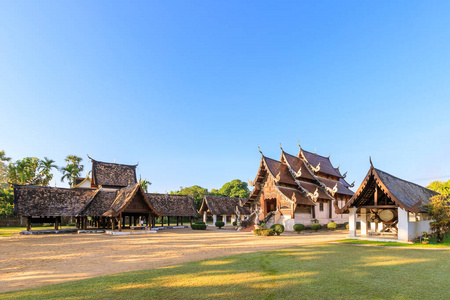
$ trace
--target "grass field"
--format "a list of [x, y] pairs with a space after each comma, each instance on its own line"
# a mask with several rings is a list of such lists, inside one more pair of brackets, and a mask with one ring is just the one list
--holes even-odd
[[221, 298], [266, 299], [341, 299], [345, 298], [370, 299], [445, 299], [450, 293], [450, 251], [429, 251], [409, 249], [365, 248], [336, 244], [320, 244], [289, 249], [261, 252], [224, 257], [219, 259], [198, 261], [164, 268], [118, 274], [24, 290], [0, 295], [1, 299], [107, 299], [140, 299], [144, 298], [163, 299], [217, 299]]
[[[21, 231], [26, 230], [26, 227], [0, 227], [0, 237], [5, 237], [20, 233]], [[40, 227], [36, 226], [37, 227], [32, 227], [32, 230], [46, 230], [53, 229], [53, 226]], [[75, 227], [71, 227], [63, 226], [62, 229], [70, 228], [74, 228]]]
[[351, 244], [365, 244], [369, 245], [390, 246], [412, 247], [429, 248], [435, 248], [450, 247], [450, 235], [448, 235], [448, 236], [444, 238], [444, 243], [440, 244], [436, 244], [436, 238], [431, 238], [429, 244], [414, 243], [412, 244], [407, 243], [389, 242], [383, 242], [373, 241], [364, 240], [348, 239], [335, 241], [337, 242]]

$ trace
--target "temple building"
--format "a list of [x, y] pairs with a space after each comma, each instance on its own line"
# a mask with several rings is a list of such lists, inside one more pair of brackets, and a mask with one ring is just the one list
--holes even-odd
[[88, 157], [92, 160], [92, 177], [79, 178], [73, 188], [63, 188], [14, 185], [14, 214], [27, 218], [27, 228], [29, 232], [32, 223], [54, 223], [57, 230], [62, 217], [75, 217], [77, 228], [85, 229], [89, 226], [99, 228], [108, 228], [122, 230], [127, 222], [129, 226], [136, 226], [138, 220], [153, 228], [157, 217], [164, 216], [175, 218], [177, 223], [187, 217], [190, 220], [198, 214], [195, 208], [193, 197], [168, 195], [150, 194], [145, 193], [136, 177], [136, 165], [129, 165], [101, 162]]
[[237, 216], [244, 218], [250, 214], [250, 209], [247, 207], [243, 207], [243, 203], [247, 200], [246, 199], [240, 198], [227, 197], [217, 196], [205, 195], [199, 212], [203, 216], [203, 220], [206, 224], [208, 214], [213, 217], [213, 225], [217, 221], [223, 221], [226, 225], [233, 222], [237, 220]]
[[[430, 198], [439, 194], [436, 192], [428, 189], [414, 183], [403, 180], [378, 169], [375, 168], [370, 160], [371, 166], [366, 176], [361, 185], [351, 199], [343, 206], [337, 209], [338, 213], [349, 213], [349, 230], [350, 238], [370, 239], [405, 242], [410, 241], [424, 232], [431, 230], [429, 225], [431, 221], [422, 206], [430, 202]], [[360, 216], [361, 229], [359, 236], [356, 230], [356, 217]]]
[[[287, 230], [293, 230], [293, 225], [299, 223], [306, 225], [317, 222], [323, 224], [333, 221], [337, 223], [343, 223], [348, 221], [348, 215], [335, 213], [335, 208], [344, 206], [354, 194], [349, 188], [354, 187], [345, 180], [346, 174], [341, 174], [339, 167], [335, 168], [332, 164], [329, 157], [322, 156], [302, 149], [299, 143], [299, 151], [296, 156], [286, 153], [281, 147], [281, 156], [279, 161], [267, 157], [260, 151], [261, 159], [258, 171], [254, 180], [249, 182], [254, 188], [244, 206], [249, 207], [256, 222], [263, 222], [267, 225], [277, 224], [283, 224]], [[247, 221], [246, 225], [251, 225]]]

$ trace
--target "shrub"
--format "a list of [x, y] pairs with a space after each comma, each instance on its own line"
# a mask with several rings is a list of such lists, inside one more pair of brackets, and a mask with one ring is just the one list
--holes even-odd
[[215, 221], [215, 226], [219, 228], [220, 230], [224, 225], [225, 227], [225, 223], [222, 221], [217, 221], [216, 223]]
[[331, 230], [332, 231], [333, 231], [337, 228], [337, 224], [335, 222], [331, 222], [327, 224], [327, 228]]
[[266, 228], [266, 225], [263, 221], [259, 226], [262, 228]]
[[283, 225], [279, 224], [275, 224], [273, 225], [272, 225], [270, 229], [274, 230], [277, 235], [279, 235], [284, 232], [284, 228], [285, 229]]
[[323, 226], [318, 223], [314, 223], [312, 224], [311, 225], [311, 229], [315, 231], [317, 231], [321, 229], [322, 227]]
[[237, 226], [238, 225], [237, 221], [235, 221], [231, 224], [234, 226]]
[[295, 232], [299, 233], [305, 229], [305, 226], [302, 224], [295, 224], [293, 227], [294, 231], [297, 231]]
[[275, 231], [272, 229], [261, 228], [259, 229], [254, 229], [253, 231], [254, 235], [259, 236], [271, 236], [275, 235]]
[[206, 230], [207, 226], [206, 224], [197, 223], [193, 223], [191, 226], [192, 229], [195, 230]]
[[205, 222], [201, 221], [198, 221], [194, 222], [194, 224], [207, 224]]
[[69, 223], [71, 222], [67, 223], [67, 226], [73, 227], [77, 225], [74, 223]]

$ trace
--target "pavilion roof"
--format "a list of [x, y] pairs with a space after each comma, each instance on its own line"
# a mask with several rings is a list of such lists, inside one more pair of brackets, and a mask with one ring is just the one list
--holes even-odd
[[239, 210], [240, 214], [246, 215], [251, 213], [248, 207], [242, 207], [241, 204], [247, 200], [243, 198], [238, 198], [218, 196], [205, 195], [203, 201], [202, 205], [199, 211], [201, 213], [209, 210], [210, 214], [221, 215], [229, 215], [236, 214], [236, 208]]
[[136, 173], [136, 165], [128, 165], [112, 163], [108, 163], [95, 160], [91, 158], [92, 163], [92, 179], [94, 184], [104, 186], [125, 187], [131, 185], [137, 184]]
[[348, 208], [356, 205], [367, 189], [373, 189], [373, 185], [375, 184], [393, 201], [402, 208], [408, 211], [416, 213], [420, 212], [422, 205], [428, 204], [430, 202], [430, 198], [440, 193], [436, 192], [411, 182], [401, 179], [383, 171], [375, 168], [372, 165], [364, 180], [358, 190], [343, 208], [337, 210], [343, 212], [348, 210]]
[[194, 217], [198, 215], [198, 213], [195, 207], [194, 199], [192, 196], [182, 195], [159, 194], [155, 194], [147, 193], [146, 195], [150, 202], [156, 210], [160, 211], [163, 216], [178, 216], [183, 217], [185, 216]]

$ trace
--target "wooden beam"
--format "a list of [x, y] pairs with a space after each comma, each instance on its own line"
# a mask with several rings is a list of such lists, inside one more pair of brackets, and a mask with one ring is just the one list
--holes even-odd
[[57, 216], [55, 219], [54, 228], [56, 230], [58, 230], [59, 225], [59, 221]]
[[378, 204], [378, 188], [376, 184], [375, 186], [374, 199], [374, 203], [376, 207]]
[[27, 231], [31, 231], [31, 216], [29, 217], [27, 217]]

